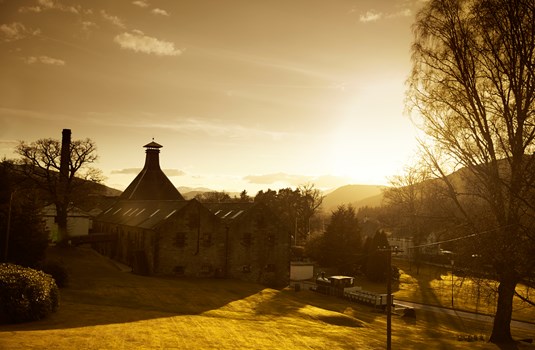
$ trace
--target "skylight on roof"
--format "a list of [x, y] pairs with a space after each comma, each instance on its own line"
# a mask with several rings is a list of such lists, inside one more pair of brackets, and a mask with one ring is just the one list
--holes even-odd
[[112, 207], [108, 208], [103, 214], [107, 214], [109, 212], [114, 208]]
[[124, 211], [123, 215], [126, 215], [133, 209], [132, 208], [128, 209], [125, 213]]
[[176, 209], [174, 210], [165, 217], [165, 219], [169, 218], [170, 216], [174, 214], [177, 210]]
[[233, 210], [230, 210], [228, 213], [223, 216], [222, 217], [222, 218], [226, 218], [227, 216], [233, 212]]
[[118, 213], [120, 210], [121, 212], [121, 208], [117, 209], [112, 215], [114, 215]]
[[139, 210], [139, 208], [134, 209], [132, 212], [130, 212], [129, 216], [131, 216]]
[[141, 214], [141, 213], [145, 211], [145, 208], [141, 209], [136, 215], [137, 216]]
[[160, 209], [158, 209], [149, 216], [152, 217], [160, 211]]
[[244, 212], [244, 210], [241, 210], [235, 214], [230, 218], [233, 219], [234, 219]]
[[217, 210], [214, 214], [214, 215], [218, 215], [222, 210]]

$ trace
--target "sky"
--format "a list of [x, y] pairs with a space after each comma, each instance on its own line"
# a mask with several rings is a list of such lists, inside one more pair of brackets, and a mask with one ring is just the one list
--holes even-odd
[[348, 184], [387, 184], [389, 177], [399, 174], [416, 149], [416, 129], [404, 112], [405, 82], [410, 71], [411, 26], [422, 0], [115, 0], [74, 1], [66, 0], [0, 0], [0, 157], [14, 158], [13, 148], [20, 141], [32, 142], [42, 138], [61, 138], [62, 129], [72, 129], [72, 139], [89, 138], [95, 142], [99, 159], [93, 166], [102, 170], [106, 185], [123, 191], [143, 167], [145, 155], [143, 146], [153, 140], [161, 145], [160, 162], [162, 169], [177, 187], [201, 187], [230, 192], [246, 190], [250, 195], [262, 190], [311, 184], [325, 190]]

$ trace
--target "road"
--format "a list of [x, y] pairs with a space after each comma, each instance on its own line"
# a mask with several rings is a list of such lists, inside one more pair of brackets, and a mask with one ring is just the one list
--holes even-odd
[[[493, 322], [493, 317], [488, 315], [469, 312], [461, 311], [453, 309], [436, 306], [421, 304], [407, 301], [398, 300], [394, 301], [396, 306], [404, 307], [411, 307], [417, 310], [419, 309], [434, 312], [443, 313], [460, 317], [462, 318], [491, 323]], [[535, 323], [526, 322], [513, 320], [511, 323], [511, 327], [533, 332], [535, 336]]]

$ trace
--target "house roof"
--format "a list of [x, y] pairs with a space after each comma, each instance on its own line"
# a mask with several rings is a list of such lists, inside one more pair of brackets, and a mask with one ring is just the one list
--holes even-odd
[[233, 220], [239, 218], [244, 213], [255, 205], [254, 203], [244, 202], [231, 202], [227, 203], [223, 202], [224, 203], [203, 203], [213, 214], [221, 219], [226, 220]]
[[137, 227], [148, 229], [152, 229], [156, 226], [184, 208], [193, 201], [179, 200], [120, 200], [97, 217], [97, 221]]
[[160, 149], [162, 146], [153, 141], [145, 146], [146, 150], [146, 158], [144, 167], [141, 171], [120, 196], [121, 200], [184, 200], [183, 197], [169, 179], [163, 172], [160, 167], [159, 160]]
[[[68, 217], [92, 217], [93, 215], [77, 207], [71, 206], [69, 206], [67, 213]], [[50, 204], [42, 209], [42, 215], [46, 217], [55, 217], [57, 214], [56, 210], [56, 206], [54, 204]]]

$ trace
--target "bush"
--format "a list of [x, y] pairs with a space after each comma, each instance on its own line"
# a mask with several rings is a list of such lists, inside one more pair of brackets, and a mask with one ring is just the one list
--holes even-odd
[[68, 273], [64, 265], [60, 261], [52, 260], [47, 260], [40, 266], [40, 270], [53, 277], [57, 286], [60, 288], [66, 287], [69, 277]]
[[2, 322], [14, 323], [38, 320], [45, 317], [56, 310], [59, 304], [59, 290], [53, 278], [41, 271], [12, 264], [0, 263], [0, 317]]

